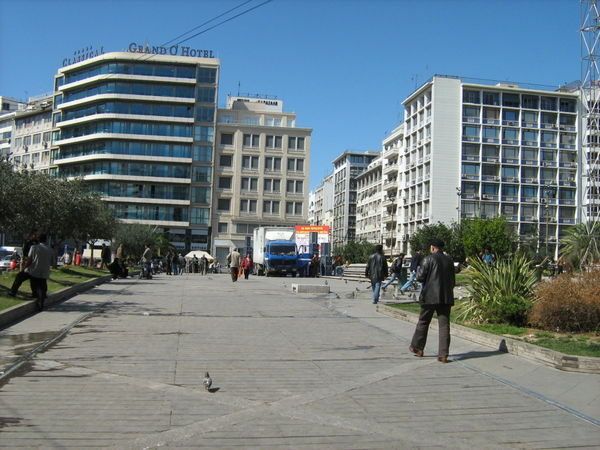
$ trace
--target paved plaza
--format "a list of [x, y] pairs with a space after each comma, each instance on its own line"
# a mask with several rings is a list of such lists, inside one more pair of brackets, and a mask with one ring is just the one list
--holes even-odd
[[[449, 365], [436, 361], [437, 334], [431, 330], [424, 358], [416, 358], [407, 349], [415, 325], [377, 313], [364, 291], [367, 284], [327, 279], [331, 294], [292, 294], [291, 283], [324, 284], [325, 279], [253, 278], [232, 283], [227, 274], [202, 275], [158, 276], [151, 280], [121, 279], [100, 286], [0, 331], [0, 369], [6, 372], [0, 383], [0, 447], [7, 448], [272, 448], [391, 449], [434, 448], [600, 448], [600, 375], [565, 372], [453, 337]], [[214, 381], [209, 393], [201, 383], [207, 370]]]

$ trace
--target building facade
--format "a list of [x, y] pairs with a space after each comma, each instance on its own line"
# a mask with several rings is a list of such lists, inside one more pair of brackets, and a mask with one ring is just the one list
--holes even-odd
[[212, 191], [217, 100], [220, 63], [218, 59], [117, 52], [104, 54], [61, 68], [55, 78], [53, 159], [58, 177], [81, 177], [108, 202], [116, 217], [124, 222], [150, 224], [169, 234], [170, 241], [180, 249], [208, 249], [212, 216]]
[[244, 250], [252, 246], [251, 239], [254, 229], [259, 226], [291, 226], [307, 224], [309, 204], [308, 193], [311, 135], [312, 129], [296, 127], [296, 114], [283, 112], [283, 100], [253, 97], [229, 96], [226, 108], [218, 110], [217, 139], [215, 166], [215, 184], [213, 204], [214, 256], [223, 261], [232, 246]]
[[577, 188], [579, 155], [578, 92], [547, 91], [523, 88], [517, 85], [502, 83], [491, 85], [466, 82], [456, 77], [435, 76], [405, 100], [405, 142], [401, 156], [401, 184], [399, 192], [402, 207], [398, 236], [407, 238], [422, 225], [437, 222], [449, 223], [472, 217], [492, 218], [503, 215], [522, 240], [553, 256], [557, 253], [558, 241], [567, 226], [575, 224], [579, 219], [580, 195]]
[[402, 252], [406, 253], [406, 248], [408, 244], [406, 235], [401, 235], [399, 227], [400, 219], [400, 214], [403, 210], [404, 203], [400, 206], [401, 197], [399, 194], [401, 178], [401, 173], [400, 169], [401, 157], [404, 153], [404, 147], [405, 143], [404, 134], [404, 124], [401, 124], [392, 131], [382, 142], [383, 173], [383, 184], [382, 188], [383, 192], [382, 205], [382, 238], [385, 254], [396, 255]]
[[333, 210], [333, 225], [331, 230], [332, 238], [332, 248], [335, 249], [356, 240], [356, 223], [357, 189], [356, 177], [366, 170], [368, 166], [373, 160], [379, 156], [379, 152], [375, 151], [360, 152], [350, 151], [346, 151], [336, 158], [333, 162], [334, 167], [333, 176], [334, 189], [333, 196], [334, 201]]
[[14, 119], [17, 111], [19, 111], [25, 108], [26, 104], [16, 99], [4, 96], [0, 96], [0, 158], [6, 158], [10, 159], [11, 155], [12, 140], [14, 132]]
[[372, 161], [364, 171], [356, 177], [357, 193], [356, 222], [356, 226], [355, 241], [366, 241], [374, 243], [381, 243], [383, 237], [382, 222], [383, 178], [382, 173], [383, 159], [381, 155]]
[[333, 215], [334, 193], [334, 186], [333, 175], [328, 175], [315, 190], [312, 194], [313, 200], [311, 203], [312, 207], [312, 213], [310, 218], [309, 216], [309, 224], [314, 225], [321, 225], [333, 227]]

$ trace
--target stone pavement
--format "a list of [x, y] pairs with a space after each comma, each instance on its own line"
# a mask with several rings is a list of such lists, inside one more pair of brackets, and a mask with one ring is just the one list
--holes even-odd
[[[414, 325], [377, 313], [367, 297], [352, 295], [356, 288], [364, 289], [367, 284], [328, 279], [332, 294], [292, 294], [290, 278], [253, 278], [232, 283], [227, 275], [156, 276], [153, 280], [117, 280], [96, 288], [0, 331], [0, 370], [6, 371], [0, 382], [0, 448], [154, 448], [158, 447], [207, 448], [540, 448], [600, 448], [600, 376], [561, 371], [453, 337], [450, 364], [436, 362], [437, 334], [431, 331], [425, 358], [415, 358], [407, 349]], [[207, 370], [214, 380], [212, 392], [206, 392], [201, 383]], [[295, 283], [324, 284], [322, 279], [294, 279]]]

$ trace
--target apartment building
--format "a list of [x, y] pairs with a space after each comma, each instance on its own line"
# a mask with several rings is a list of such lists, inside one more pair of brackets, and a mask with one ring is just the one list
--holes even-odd
[[14, 130], [13, 129], [16, 112], [25, 108], [26, 104], [16, 99], [10, 97], [0, 96], [0, 158], [10, 158], [11, 154], [11, 147]]
[[208, 249], [212, 216], [212, 191], [219, 63], [217, 58], [177, 56], [141, 53], [134, 47], [133, 51], [105, 53], [61, 68], [55, 77], [53, 160], [56, 176], [69, 178], [81, 177], [108, 202], [116, 217], [124, 222], [151, 224], [170, 235], [170, 241], [180, 249]]
[[309, 216], [309, 225], [323, 225], [332, 228], [333, 224], [334, 186], [334, 180], [333, 175], [327, 175], [322, 181], [312, 194], [311, 206], [312, 210]]
[[566, 227], [579, 221], [580, 194], [577, 187], [579, 154], [578, 109], [578, 92], [538, 90], [507, 83], [490, 84], [471, 82], [455, 77], [435, 76], [408, 97], [403, 103], [405, 108], [404, 139], [399, 171], [401, 208], [398, 238], [406, 239], [424, 224], [440, 222], [449, 223], [463, 218], [504, 216], [523, 241], [533, 242], [538, 249], [547, 249], [549, 254], [556, 254], [559, 240]]
[[400, 214], [403, 210], [404, 203], [400, 206], [401, 196], [399, 195], [401, 176], [400, 165], [402, 160], [401, 155], [405, 154], [404, 149], [405, 142], [404, 135], [404, 122], [392, 131], [389, 135], [385, 137], [382, 143], [383, 173], [383, 184], [382, 189], [383, 193], [382, 206], [382, 232], [384, 251], [387, 254], [396, 255], [402, 252], [406, 253], [408, 243], [406, 235], [400, 235], [399, 226]]
[[356, 220], [356, 226], [355, 239], [358, 241], [366, 241], [374, 243], [381, 243], [384, 236], [382, 228], [382, 201], [384, 197], [383, 188], [383, 176], [382, 172], [383, 164], [383, 155], [374, 159], [361, 174], [356, 177], [357, 195]]
[[379, 156], [379, 151], [358, 152], [354, 151], [345, 151], [333, 161], [334, 170], [333, 175], [334, 190], [333, 195], [334, 202], [333, 209], [332, 245], [334, 249], [342, 246], [351, 241], [356, 241], [356, 223], [357, 189], [356, 177], [366, 170], [368, 166], [373, 160]]
[[215, 161], [215, 185], [213, 202], [214, 214], [212, 225], [214, 237], [213, 255], [223, 261], [232, 246], [244, 250], [252, 245], [250, 239], [256, 226], [291, 226], [307, 224], [308, 210], [308, 186], [310, 159], [311, 129], [298, 127], [296, 114], [285, 112], [282, 100], [263, 97], [239, 96], [228, 96], [227, 107], [218, 111], [218, 128]]

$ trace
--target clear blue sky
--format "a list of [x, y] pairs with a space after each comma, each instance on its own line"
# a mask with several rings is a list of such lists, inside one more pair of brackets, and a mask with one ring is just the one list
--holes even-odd
[[[227, 94], [237, 94], [239, 82], [242, 92], [274, 95], [283, 100], [285, 111], [298, 113], [297, 125], [313, 129], [311, 173], [311, 190], [331, 171], [331, 161], [345, 150], [379, 150], [382, 138], [402, 120], [402, 101], [418, 86], [435, 74], [440, 74], [556, 86], [581, 78], [580, 2], [575, 0], [273, 0], [271, 2], [182, 44], [193, 48], [212, 49], [221, 60], [220, 106], [224, 106]], [[72, 56], [75, 50], [91, 45], [109, 51], [124, 50], [132, 41], [160, 45], [246, 0], [0, 0], [0, 94], [21, 99], [52, 91], [53, 77], [65, 57]], [[227, 17], [259, 4], [265, 0], [253, 0]]]

